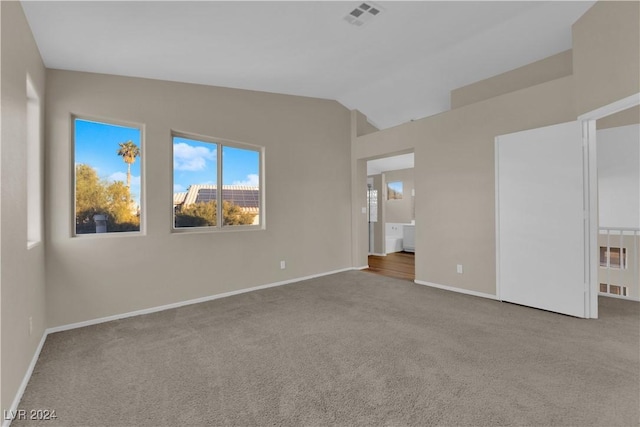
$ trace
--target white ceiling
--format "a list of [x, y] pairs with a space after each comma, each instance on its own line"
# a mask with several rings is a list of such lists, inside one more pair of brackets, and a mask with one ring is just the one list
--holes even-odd
[[412, 168], [414, 167], [414, 153], [409, 153], [400, 155], [386, 157], [367, 161], [367, 176], [375, 175], [390, 171]]
[[72, 1], [22, 1], [23, 7], [46, 66], [52, 68], [151, 78], [333, 99], [352, 109], [360, 109], [379, 129], [449, 110], [449, 91], [571, 48], [571, 26], [594, 2], [535, 2], [513, 1], [487, 2], [376, 2], [384, 11], [362, 27], [348, 24], [343, 18], [362, 2], [214, 2], [210, 1], [188, 2], [161, 1], [121, 2]]

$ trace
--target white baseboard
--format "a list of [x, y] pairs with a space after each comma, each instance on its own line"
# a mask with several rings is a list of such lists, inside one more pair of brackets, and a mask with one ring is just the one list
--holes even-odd
[[[28, 383], [30, 379], [42, 349], [45, 341], [48, 334], [47, 330], [45, 330], [33, 356], [31, 361], [25, 374], [18, 390], [13, 401], [10, 409], [8, 410], [9, 414], [16, 414], [18, 407]], [[8, 412], [3, 411], [3, 418], [2, 427], [8, 427], [11, 425], [12, 419], [6, 419], [5, 416]]]
[[626, 300], [631, 301], [640, 302], [640, 298], [627, 297], [623, 296], [613, 295], [615, 294], [604, 293], [598, 292], [598, 296], [606, 297], [611, 298]]
[[[44, 332], [40, 342], [35, 352], [18, 391], [11, 406], [10, 411], [16, 411], [34, 369], [47, 336], [52, 333], [60, 332], [126, 318], [158, 312], [175, 308], [209, 301], [268, 288], [280, 286], [347, 271], [367, 269], [369, 265], [360, 267], [350, 267], [291, 279], [228, 292], [149, 308], [85, 321], [48, 328]], [[442, 289], [492, 299], [497, 299], [494, 295], [487, 294], [441, 285], [416, 280], [415, 283]], [[9, 427], [12, 420], [4, 420], [1, 427]]]
[[421, 285], [432, 287], [449, 291], [480, 297], [494, 300], [498, 300], [497, 296], [495, 295], [480, 292], [459, 288], [427, 282], [426, 281], [414, 280], [414, 283]]
[[337, 270], [286, 280], [237, 290], [174, 303], [114, 315], [75, 323], [58, 326], [47, 329], [46, 333], [54, 333], [107, 322], [115, 320], [163, 311], [180, 307], [209, 301], [245, 293], [268, 288], [275, 287], [297, 282], [347, 271], [355, 270], [350, 267]]
[[[34, 369], [47, 336], [52, 333], [60, 332], [125, 318], [157, 312], [213, 300], [263, 289], [280, 286], [347, 271], [357, 270], [361, 268], [348, 267], [341, 269], [306, 276], [238, 290], [169, 304], [100, 318], [45, 329], [42, 337], [15, 397], [11, 407], [8, 413], [16, 413], [19, 404]], [[5, 419], [2, 423], [2, 427], [9, 427], [12, 420]]]
[[370, 253], [367, 255], [378, 256], [385, 256], [388, 254], [384, 253]]

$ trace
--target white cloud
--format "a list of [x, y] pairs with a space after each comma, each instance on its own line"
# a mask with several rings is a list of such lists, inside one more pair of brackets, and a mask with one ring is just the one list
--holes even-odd
[[[123, 172], [116, 172], [108, 176], [107, 180], [111, 182], [114, 181], [120, 181], [126, 184], [127, 180], [127, 174]], [[139, 187], [140, 185], [140, 176], [131, 175], [131, 186], [134, 187]]]
[[247, 186], [254, 187], [258, 187], [259, 185], [259, 176], [256, 174], [249, 174], [245, 180], [241, 181], [235, 181], [234, 180], [233, 185]]
[[174, 170], [191, 171], [196, 171], [203, 170], [206, 166], [207, 160], [215, 161], [216, 157], [216, 149], [209, 149], [205, 147], [195, 147], [182, 142], [174, 144], [173, 148], [174, 156]]
[[176, 192], [185, 192], [186, 190], [186, 189], [183, 185], [179, 184], [174, 184], [173, 191]]

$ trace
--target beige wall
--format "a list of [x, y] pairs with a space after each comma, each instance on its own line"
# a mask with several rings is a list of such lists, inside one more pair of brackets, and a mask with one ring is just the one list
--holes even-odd
[[640, 124], [640, 106], [636, 106], [619, 112], [603, 118], [596, 121], [597, 129], [604, 129], [629, 125], [636, 124]]
[[[47, 134], [49, 139], [47, 167], [49, 244], [47, 248], [47, 295], [48, 325], [52, 327], [344, 268], [351, 267], [350, 201], [352, 191], [344, 184], [350, 181], [350, 112], [334, 101], [187, 84], [85, 73], [50, 70], [47, 75]], [[265, 146], [266, 168], [266, 230], [213, 233], [171, 233], [172, 215], [172, 164], [171, 129]], [[146, 178], [146, 235], [71, 237], [72, 205], [72, 180], [70, 118], [72, 113], [98, 118], [122, 120], [145, 124], [144, 163]], [[286, 260], [287, 268], [280, 270], [279, 261]]]
[[[25, 107], [25, 72], [29, 71], [41, 96], [44, 92], [44, 68], [18, 2], [1, 2], [1, 56], [1, 246], [0, 281], [2, 300], [0, 321], [1, 407], [8, 410], [45, 326], [51, 327], [352, 266], [359, 267], [367, 265], [366, 180], [366, 159], [415, 150], [416, 210], [416, 279], [489, 294], [495, 293], [494, 177], [493, 142], [496, 135], [568, 121], [584, 113], [640, 91], [639, 2], [599, 2], [573, 26], [573, 75], [542, 83], [524, 69], [516, 71], [533, 82], [514, 86], [498, 78], [466, 89], [467, 95], [480, 87], [519, 89], [457, 101], [455, 110], [378, 132], [366, 119], [332, 101], [176, 83], [61, 71], [47, 72], [46, 271], [42, 245], [26, 251]], [[171, 234], [171, 128], [266, 146], [266, 231]], [[146, 235], [70, 238], [72, 218], [71, 112], [101, 118], [138, 122], [145, 125], [146, 209]], [[33, 316], [34, 332], [28, 335], [28, 317]], [[464, 275], [455, 274], [456, 263], [464, 264]], [[287, 260], [287, 270], [279, 270], [279, 260]], [[44, 272], [47, 279], [45, 322]]]
[[414, 218], [414, 197], [411, 195], [414, 188], [414, 173], [413, 168], [400, 170], [384, 172], [385, 179], [387, 183], [397, 181], [403, 182], [403, 198], [395, 200], [387, 200], [385, 195], [384, 203], [385, 209], [385, 222], [396, 223], [410, 223]]
[[524, 66], [472, 84], [451, 91], [451, 108], [453, 109], [522, 89], [571, 75], [572, 71], [572, 51], [568, 50]]
[[576, 88], [576, 103], [578, 115], [586, 113], [636, 93], [640, 92], [640, 2], [601, 1], [597, 3], [582, 16], [573, 26], [573, 65]]
[[[351, 244], [351, 254], [352, 266], [355, 268], [366, 268], [368, 265], [369, 241], [369, 226], [367, 216], [367, 202], [366, 198], [367, 186], [367, 164], [365, 159], [358, 159], [352, 163], [351, 178], [352, 199], [351, 208], [351, 233], [352, 237]], [[351, 158], [354, 158], [355, 145], [351, 144]], [[352, 134], [352, 140], [355, 139], [355, 134]]]
[[359, 111], [355, 110], [356, 118], [356, 130], [357, 136], [360, 136], [372, 133], [378, 131], [378, 128], [376, 127], [368, 121], [366, 116]]
[[[569, 121], [575, 118], [573, 99], [573, 81], [571, 77], [564, 78], [497, 97], [393, 128], [358, 138], [354, 142], [356, 158], [376, 157], [388, 152], [395, 152], [413, 148], [415, 152], [414, 178], [417, 184], [415, 200], [416, 228], [416, 280], [464, 289], [491, 295], [495, 295], [495, 195], [494, 140], [497, 135]], [[464, 274], [456, 274], [456, 264], [463, 264]]]
[[[43, 243], [27, 251], [26, 144], [26, 75], [29, 74], [37, 92], [43, 101], [45, 93], [45, 69], [19, 3], [3, 1], [0, 5], [1, 15], [1, 107], [1, 196], [1, 261], [0, 265], [1, 323], [1, 410], [9, 409], [45, 329], [45, 304], [44, 249]], [[33, 331], [29, 336], [29, 317], [33, 318]]]
[[[357, 166], [362, 159], [378, 157], [391, 153], [415, 150], [415, 180], [421, 184], [416, 188], [416, 279], [491, 295], [495, 294], [495, 239], [494, 138], [498, 135], [575, 120], [578, 115], [638, 92], [639, 42], [638, 3], [601, 2], [595, 5], [573, 27], [573, 76], [568, 76], [477, 102], [437, 115], [353, 139], [352, 164]], [[455, 274], [456, 264], [464, 264], [464, 274]], [[488, 86], [500, 87], [499, 78], [491, 81]], [[505, 85], [510, 85], [511, 76], [507, 73]], [[362, 256], [362, 251], [354, 251], [354, 257]], [[535, 63], [531, 69], [535, 75], [537, 67]], [[520, 69], [518, 73], [527, 73], [527, 69]], [[363, 184], [353, 183], [354, 189]]]

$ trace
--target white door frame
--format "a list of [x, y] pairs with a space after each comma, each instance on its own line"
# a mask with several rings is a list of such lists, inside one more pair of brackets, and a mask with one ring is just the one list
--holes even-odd
[[577, 120], [582, 122], [583, 134], [583, 156], [585, 175], [585, 235], [589, 237], [585, 242], [587, 267], [588, 271], [585, 272], [589, 284], [587, 298], [585, 298], [585, 313], [587, 318], [598, 318], [598, 268], [599, 264], [598, 239], [599, 228], [598, 207], [598, 187], [596, 131], [596, 120], [636, 106], [640, 104], [640, 92], [579, 116]]

